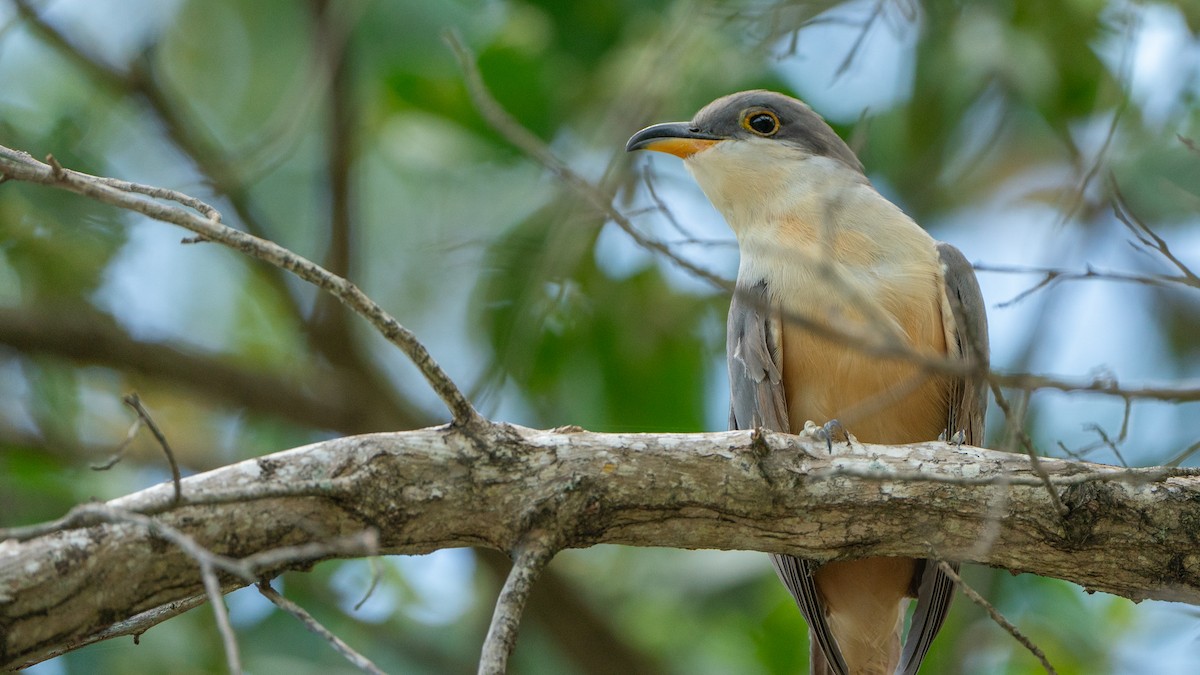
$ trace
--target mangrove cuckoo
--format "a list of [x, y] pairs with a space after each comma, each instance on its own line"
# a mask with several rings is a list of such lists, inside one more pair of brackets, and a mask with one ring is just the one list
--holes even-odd
[[[731, 428], [799, 432], [810, 421], [838, 421], [865, 443], [902, 444], [943, 438], [981, 443], [986, 395], [982, 378], [943, 375], [918, 365], [912, 354], [987, 361], [987, 328], [983, 301], [973, 270], [960, 251], [933, 238], [871, 186], [856, 155], [810, 107], [789, 96], [761, 90], [731, 94], [703, 107], [690, 122], [656, 124], [634, 134], [626, 150], [655, 150], [678, 156], [736, 235], [741, 258], [728, 319], [727, 355], [731, 389]], [[842, 675], [915, 675], [949, 609], [953, 585], [937, 565], [925, 560], [880, 557], [824, 563], [783, 555], [772, 555], [773, 564], [810, 626], [812, 673]], [[895, 339], [909, 357], [868, 350], [855, 335]], [[918, 599], [902, 650], [901, 635], [910, 597]]]

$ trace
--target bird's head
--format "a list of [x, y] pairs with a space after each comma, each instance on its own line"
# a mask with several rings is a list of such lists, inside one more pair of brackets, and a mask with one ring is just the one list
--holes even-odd
[[757, 213], [774, 208], [785, 209], [825, 181], [838, 180], [865, 181], [861, 163], [844, 141], [806, 103], [782, 94], [761, 89], [736, 93], [717, 99], [700, 110], [691, 121], [657, 124], [638, 131], [627, 143], [627, 151], [646, 149], [668, 153], [680, 157], [706, 194], [737, 230], [737, 214]]

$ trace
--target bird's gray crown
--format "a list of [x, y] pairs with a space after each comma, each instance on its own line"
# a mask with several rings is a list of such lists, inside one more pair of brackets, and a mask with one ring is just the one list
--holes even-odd
[[856, 171], [863, 172], [863, 166], [855, 154], [821, 117], [806, 104], [794, 98], [775, 92], [764, 90], [751, 90], [732, 94], [719, 98], [702, 108], [694, 117], [689, 126], [694, 131], [724, 138], [746, 138], [756, 136], [754, 132], [744, 127], [742, 122], [757, 111], [768, 111], [778, 118], [779, 126], [777, 131], [770, 135], [771, 139], [794, 145], [813, 155], [829, 157], [840, 161]]

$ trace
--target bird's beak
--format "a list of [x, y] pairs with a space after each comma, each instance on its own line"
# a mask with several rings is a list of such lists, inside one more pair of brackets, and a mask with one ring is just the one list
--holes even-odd
[[657, 124], [643, 129], [632, 136], [627, 143], [626, 150], [631, 151], [643, 149], [668, 153], [686, 159], [699, 152], [708, 148], [725, 139], [721, 137], [695, 130], [686, 122]]

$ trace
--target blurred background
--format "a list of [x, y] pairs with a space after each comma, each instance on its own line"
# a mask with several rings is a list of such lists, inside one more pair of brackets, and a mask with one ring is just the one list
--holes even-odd
[[[1110, 208], [1115, 188], [1184, 264], [1200, 266], [1200, 111], [1200, 3], [1010, 0], [965, 3], [869, 0], [796, 2], [381, 0], [0, 0], [0, 145], [58, 158], [68, 168], [181, 190], [218, 206], [227, 223], [275, 241], [352, 279], [421, 338], [486, 415], [538, 428], [574, 424], [598, 431], [700, 431], [726, 428], [725, 294], [643, 249], [490, 127], [473, 106], [443, 30], [459, 31], [496, 99], [569, 165], [601, 187], [644, 233], [726, 279], [737, 272], [733, 237], [674, 157], [625, 155], [625, 139], [648, 123], [685, 119], [718, 95], [760, 86], [803, 97], [857, 148], [877, 189], [976, 263], [990, 314], [994, 368], [1082, 378], [1115, 377], [1127, 385], [1195, 381], [1200, 374], [1200, 290], [1181, 285], [1062, 279], [1026, 295], [1044, 276], [985, 270], [1007, 266], [1180, 275], [1164, 256], [1140, 246]], [[0, 527], [52, 519], [84, 499], [116, 497], [170, 477], [153, 442], [139, 436], [124, 461], [105, 473], [91, 470], [122, 442], [134, 418], [120, 397], [136, 389], [191, 473], [346, 433], [417, 428], [444, 422], [448, 415], [405, 359], [356, 318], [294, 278], [213, 244], [181, 245], [182, 230], [57, 191], [11, 182], [0, 187]], [[762, 554], [598, 547], [559, 555], [533, 596], [514, 659], [516, 673], [796, 673], [805, 669], [807, 633], [800, 616]], [[359, 608], [373, 574], [369, 561], [330, 562], [276, 583], [389, 673], [471, 673], [507, 562], [496, 552], [453, 550], [379, 560], [382, 582]], [[965, 577], [1041, 647], [1062, 673], [1200, 673], [1200, 612], [1194, 607], [1089, 594], [1065, 582], [970, 566]], [[1120, 465], [1197, 464], [1200, 404], [1132, 400], [1086, 394], [1008, 392], [1041, 453]], [[85, 648], [31, 669], [38, 674], [222, 671], [224, 660], [210, 610], [202, 607], [143, 634]], [[352, 672], [330, 648], [249, 590], [228, 597], [248, 673]], [[1037, 662], [977, 608], [960, 597], [924, 673], [1033, 673]], [[991, 411], [989, 443], [1003, 447], [1003, 416]]]

